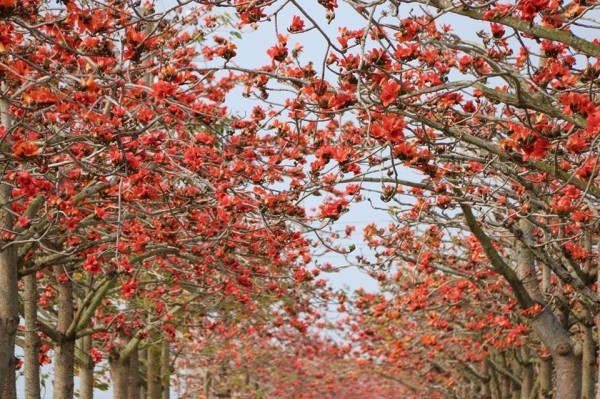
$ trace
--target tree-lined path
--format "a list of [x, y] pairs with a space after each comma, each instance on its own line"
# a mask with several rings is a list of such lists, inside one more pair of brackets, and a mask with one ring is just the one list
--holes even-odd
[[[126, 0], [0, 0], [0, 392], [3, 399], [38, 399], [50, 384], [54, 399], [89, 398], [103, 388], [119, 399], [184, 397], [195, 398], [535, 398], [600, 399], [598, 363], [600, 304], [598, 292], [600, 82], [597, 2], [549, 0], [491, 1], [232, 0], [137, 2]], [[378, 291], [333, 289], [336, 279], [365, 278], [349, 269], [365, 272], [378, 282]], [[348, 213], [373, 222], [357, 227], [345, 221]]]

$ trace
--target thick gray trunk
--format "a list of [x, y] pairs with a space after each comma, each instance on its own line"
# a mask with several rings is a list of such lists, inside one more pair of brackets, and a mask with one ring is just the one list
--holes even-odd
[[511, 383], [509, 378], [503, 375], [501, 377], [501, 399], [510, 399], [511, 397]]
[[17, 296], [17, 270], [12, 248], [0, 253], [0, 391], [3, 399], [10, 399], [15, 379], [15, 336], [19, 322]]
[[162, 393], [162, 399], [170, 399], [170, 385], [171, 367], [170, 363], [171, 361], [170, 357], [169, 344], [168, 340], [164, 340], [162, 345], [161, 362], [161, 371]]
[[[0, 392], [3, 392], [3, 398], [10, 399], [11, 392], [16, 389], [10, 386], [14, 384], [15, 378], [15, 337], [19, 321], [18, 298], [18, 275], [16, 254], [14, 245], [0, 251]], [[4, 184], [0, 184], [0, 225], [0, 229], [12, 230], [13, 219], [11, 214], [6, 209], [7, 205], [10, 201], [10, 188]], [[7, 243], [0, 241], [0, 247]]]
[[75, 353], [75, 342], [73, 337], [64, 336], [73, 322], [73, 291], [72, 282], [66, 269], [61, 266], [55, 266], [54, 271], [57, 283], [58, 299], [58, 311], [57, 330], [63, 337], [60, 343], [56, 343], [55, 349], [54, 370], [53, 399], [72, 399], [74, 396], [74, 375]]
[[[0, 240], [0, 391], [4, 398], [11, 399], [3, 394], [10, 395], [14, 388], [15, 361], [14, 352], [16, 331], [19, 323], [18, 294], [18, 269], [15, 245], [5, 247], [6, 241]], [[0, 231], [13, 231], [14, 219], [10, 209], [11, 199], [11, 188], [8, 184], [0, 183]], [[9, 113], [9, 102], [5, 99], [0, 99], [0, 123], [8, 132], [12, 126], [12, 119]], [[1, 86], [3, 92], [8, 90], [4, 81]], [[4, 176], [0, 175], [0, 182], [4, 181]]]
[[141, 378], [140, 369], [139, 354], [137, 350], [132, 352], [130, 359], [129, 375], [128, 390], [128, 399], [141, 399]]
[[575, 354], [574, 347], [574, 343], [565, 329], [555, 316], [546, 308], [532, 321], [532, 327], [542, 342], [547, 346], [551, 353], [555, 368], [556, 394], [556, 398], [567, 399], [580, 399], [581, 395], [581, 386], [582, 370], [580, 357]]
[[[533, 319], [531, 324], [533, 329], [542, 342], [550, 351], [554, 361], [555, 368], [556, 396], [561, 399], [581, 399], [582, 379], [581, 360], [574, 350], [575, 344], [571, 338], [570, 334], [549, 307], [545, 307], [543, 311]], [[543, 301], [540, 288], [535, 278], [535, 257], [522, 242], [517, 242], [517, 273], [521, 282], [531, 297], [540, 302]], [[530, 222], [522, 218], [519, 222], [519, 227], [523, 235], [531, 238], [533, 227]]]
[[515, 383], [513, 382], [511, 382], [511, 399], [520, 399], [521, 397], [521, 387]]
[[[548, 356], [540, 358], [539, 375], [539, 399], [548, 399], [552, 398], [553, 389], [552, 386], [552, 369], [553, 369], [551, 357]], [[546, 265], [542, 265], [542, 292], [545, 294], [549, 293], [551, 289], [551, 276], [550, 269]]]
[[113, 385], [113, 399], [127, 399], [128, 395], [129, 374], [130, 364], [130, 358], [120, 358], [118, 354], [113, 354], [109, 360], [111, 377]]
[[161, 348], [160, 344], [154, 344], [149, 347], [147, 353], [147, 361], [146, 365], [147, 369], [147, 399], [161, 399], [162, 395], [161, 372]]
[[90, 335], [87, 335], [79, 339], [79, 346], [82, 353], [82, 359], [79, 374], [79, 399], [93, 399], [94, 377], [94, 370], [95, 364], [88, 352], [92, 346], [92, 340]]
[[147, 393], [146, 384], [144, 384], [147, 360], [147, 349], [145, 348], [138, 351], [138, 356], [140, 375], [140, 397], [145, 399], [147, 397]]
[[481, 374], [483, 378], [481, 384], [481, 399], [492, 399], [491, 388], [491, 380], [489, 362], [486, 358], [482, 364]]
[[[8, 373], [4, 387], [4, 390], [2, 395], [2, 399], [17, 399], [16, 382], [16, 373], [12, 372], [13, 373]], [[9, 366], [14, 370], [16, 366], [16, 358], [13, 357], [13, 359]]]
[[540, 390], [539, 395], [540, 399], [548, 399], [552, 398], [552, 391], [553, 393], [552, 384], [552, 362], [551, 357], [544, 357], [540, 359], [539, 377], [540, 383]]
[[582, 365], [582, 399], [593, 399], [594, 397], [596, 370], [596, 361], [595, 344], [593, 334], [592, 326], [584, 325], [583, 328], [584, 335], [583, 342]]
[[120, 350], [114, 349], [109, 358], [110, 371], [113, 384], [113, 399], [127, 399], [133, 392], [132, 388], [129, 386], [132, 380], [130, 376], [131, 370], [131, 359], [136, 358], [138, 349], [137, 349], [140, 341], [139, 337], [133, 337]]
[[40, 342], [38, 334], [37, 317], [37, 307], [39, 295], [37, 289], [37, 280], [35, 272], [24, 277], [24, 296], [25, 340], [24, 349], [25, 359], [24, 363], [25, 369], [25, 395], [26, 399], [40, 399], [40, 373], [39, 356]]
[[521, 399], [529, 399], [533, 389], [534, 381], [534, 370], [533, 365], [531, 362], [530, 352], [529, 350], [528, 343], [527, 340], [521, 348], [521, 352], [523, 363], [521, 370]]
[[568, 356], [560, 356], [554, 359], [556, 372], [556, 397], [563, 399], [581, 399], [581, 359], [573, 354]]
[[[15, 361], [14, 348], [16, 328], [18, 324], [18, 318], [0, 316], [0, 393], [4, 392], [5, 388], [10, 389], [9, 385], [15, 379], [11, 376], [15, 374]], [[0, 285], [3, 285], [3, 280], [0, 275]], [[3, 393], [2, 396], [4, 398]]]

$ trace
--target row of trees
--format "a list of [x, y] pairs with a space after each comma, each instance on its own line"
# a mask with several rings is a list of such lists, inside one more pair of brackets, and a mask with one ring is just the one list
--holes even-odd
[[[241, 121], [232, 121], [222, 101], [238, 79], [231, 74], [202, 69], [198, 58], [210, 51], [203, 43], [227, 26], [227, 17], [211, 11], [211, 5], [176, 5], [160, 10], [152, 3], [76, 1], [54, 2], [36, 0], [0, 2], [0, 60], [2, 136], [0, 291], [0, 391], [5, 399], [17, 398], [15, 375], [24, 369], [25, 397], [40, 398], [40, 365], [53, 362], [52, 397], [73, 399], [75, 373], [80, 377], [79, 398], [91, 398], [100, 373], [94, 373], [95, 363], [108, 364], [114, 398], [139, 398], [141, 385], [149, 398], [166, 396], [178, 344], [193, 330], [208, 333], [220, 325], [221, 318], [244, 318], [258, 329], [267, 323], [269, 311], [285, 306], [287, 324], [300, 326], [302, 313], [311, 310], [306, 298], [313, 275], [307, 269], [308, 241], [286, 223], [287, 218], [303, 216], [295, 197], [273, 187], [274, 182], [296, 177], [297, 169], [277, 165], [273, 156], [286, 150], [258, 135], [257, 116]], [[229, 57], [219, 45], [213, 48], [223, 58]], [[15, 356], [15, 345], [21, 346], [25, 357]]]
[[180, 370], [187, 370], [186, 374], [179, 377], [186, 390], [204, 398], [230, 397], [235, 398], [299, 398], [303, 399], [330, 398], [363, 398], [368, 397], [380, 399], [399, 397], [409, 394], [409, 390], [387, 375], [375, 373], [368, 361], [356, 359], [357, 353], [352, 354], [352, 345], [337, 343], [318, 334], [302, 334], [294, 330], [281, 329], [274, 333], [267, 339], [259, 335], [244, 335], [244, 341], [231, 340], [225, 345], [214, 345], [222, 341], [217, 337], [211, 337], [212, 345], [195, 342], [196, 350], [189, 351], [180, 361]]
[[[282, 106], [289, 114], [270, 123], [278, 139], [304, 151], [310, 170], [308, 178], [317, 190], [330, 194], [320, 209], [320, 216], [334, 220], [341, 217], [353, 201], [369, 198], [374, 208], [382, 208], [394, 217], [388, 227], [368, 226], [364, 231], [365, 239], [378, 254], [376, 262], [359, 256], [356, 260], [382, 281], [382, 295], [359, 294], [355, 300], [351, 335], [377, 368], [410, 386], [414, 397], [528, 397], [591, 398], [597, 394], [598, 306], [598, 118], [600, 111], [597, 99], [600, 45], [596, 38], [596, 2], [515, 1], [511, 3], [462, 1], [366, 2], [319, 1], [323, 11], [318, 18], [311, 6], [294, 1], [238, 3], [240, 16], [256, 15], [253, 23], [260, 26], [279, 16], [280, 32], [287, 28], [289, 35], [280, 34], [268, 52], [272, 62], [246, 76], [247, 91], [261, 97], [282, 88], [292, 93]], [[320, 59], [301, 55], [293, 40], [301, 43], [320, 37], [326, 52]], [[332, 24], [336, 15], [344, 17], [333, 34], [324, 20]], [[363, 21], [352, 25], [353, 16]]]
[[[598, 288], [598, 138], [600, 110], [597, 100], [600, 45], [594, 38], [596, 3], [519, 0], [513, 3], [435, 0], [407, 2], [318, 1], [315, 5], [286, 0], [179, 2], [164, 10], [151, 3], [67, 1], [56, 4], [38, 0], [0, 2], [0, 50], [2, 138], [0, 302], [0, 387], [5, 399], [15, 398], [16, 342], [25, 350], [26, 397], [39, 398], [39, 366], [51, 348], [54, 371], [53, 393], [56, 398], [74, 397], [73, 377], [78, 366], [83, 385], [78, 395], [92, 397], [93, 361], [108, 360], [115, 398], [138, 397], [143, 379], [148, 398], [160, 397], [174, 359], [181, 359], [188, 394], [203, 397], [364, 397], [375, 391], [380, 397], [599, 398], [597, 356], [600, 324]], [[352, 247], [343, 248], [322, 227], [335, 224], [354, 203], [369, 201], [374, 211], [392, 216], [387, 226], [368, 225], [363, 238], [377, 255], [352, 258], [381, 283], [381, 293], [332, 294], [311, 264], [311, 244], [351, 255]], [[264, 50], [266, 65], [251, 69], [236, 53], [246, 42], [238, 38], [252, 29], [276, 32]], [[348, 317], [336, 326], [348, 342], [335, 343], [312, 333], [323, 321], [315, 306], [335, 300]], [[222, 103], [240, 93], [255, 100], [248, 115], [233, 115]], [[305, 210], [312, 195], [324, 195], [313, 213]], [[315, 55], [313, 43], [322, 43], [322, 52]], [[303, 232], [317, 233], [313, 244]]]

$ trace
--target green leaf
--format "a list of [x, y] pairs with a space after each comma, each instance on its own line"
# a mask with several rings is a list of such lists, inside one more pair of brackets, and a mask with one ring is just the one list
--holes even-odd
[[239, 39], [242, 39], [242, 35], [239, 32], [235, 31], [231, 31], [230, 34], [235, 37]]

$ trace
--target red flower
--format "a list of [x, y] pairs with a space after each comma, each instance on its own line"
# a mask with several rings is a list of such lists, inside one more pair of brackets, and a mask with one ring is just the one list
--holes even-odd
[[395, 102], [401, 90], [401, 85], [393, 79], [389, 79], [382, 84], [382, 92], [380, 98], [384, 106], [386, 107]]
[[158, 81], [152, 85], [153, 95], [159, 99], [164, 99], [175, 94], [177, 90], [177, 86], [173, 83], [162, 81]]
[[98, 274], [101, 270], [101, 266], [98, 260], [95, 255], [88, 255], [85, 260], [83, 264], [83, 269], [87, 272], [94, 274]]
[[491, 23], [491, 31], [494, 38], [500, 38], [504, 36], [505, 32], [504, 26], [500, 24], [495, 23]]
[[547, 154], [551, 146], [550, 141], [546, 138], [538, 135], [532, 145], [527, 145], [522, 148], [525, 154], [524, 160], [531, 159], [540, 159]]
[[17, 226], [24, 228], [28, 227], [30, 224], [30, 218], [27, 216], [22, 216], [17, 219]]
[[13, 147], [13, 153], [16, 158], [23, 158], [32, 157], [38, 154], [39, 148], [34, 142], [28, 141], [21, 141], [16, 143]]
[[272, 47], [267, 50], [267, 53], [273, 61], [284, 62], [288, 55], [288, 50], [285, 46], [279, 45], [277, 45]]
[[92, 359], [94, 362], [95, 363], [99, 363], [101, 360], [102, 362], [103, 357], [102, 353], [96, 348], [92, 348], [89, 350], [89, 354]]
[[332, 200], [325, 203], [319, 206], [319, 211], [320, 209], [319, 216], [321, 218], [326, 218], [337, 219], [340, 215], [348, 210], [347, 206], [349, 202], [344, 199], [335, 199], [337, 200]]
[[600, 110], [597, 109], [587, 117], [587, 127], [586, 132], [591, 136], [589, 137], [594, 137], [599, 131], [600, 133]]
[[138, 283], [132, 277], [132, 279], [128, 281], [121, 286], [121, 291], [122, 295], [126, 298], [129, 298], [135, 295], [137, 287], [138, 287]]
[[289, 32], [298, 32], [303, 30], [304, 28], [305, 23], [303, 19], [296, 15], [294, 15], [292, 19], [292, 23], [288, 29]]
[[568, 139], [566, 143], [567, 148], [572, 152], [576, 154], [580, 154], [587, 146], [587, 142], [586, 138], [582, 136], [580, 132], [575, 132], [575, 133], [571, 135]]
[[332, 11], [336, 8], [338, 7], [337, 0], [318, 0], [319, 4], [320, 4], [326, 8], [327, 10]]

